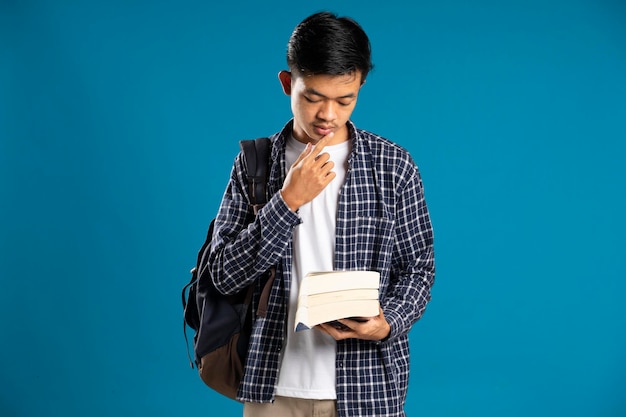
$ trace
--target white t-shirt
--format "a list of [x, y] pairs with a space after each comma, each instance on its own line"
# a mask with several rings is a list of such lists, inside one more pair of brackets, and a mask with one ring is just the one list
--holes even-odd
[[[335, 378], [336, 341], [326, 334], [316, 329], [294, 332], [295, 312], [300, 282], [308, 272], [334, 270], [336, 213], [340, 191], [344, 183], [347, 169], [347, 162], [351, 149], [351, 141], [346, 141], [339, 144], [325, 147], [322, 152], [327, 152], [334, 163], [335, 178], [331, 182], [315, 199], [299, 208], [298, 213], [303, 222], [294, 229], [293, 246], [293, 264], [288, 316], [287, 340], [282, 352], [282, 359], [276, 391], [276, 395], [310, 399], [336, 399]], [[286, 145], [286, 166], [290, 167], [307, 146], [290, 136]]]

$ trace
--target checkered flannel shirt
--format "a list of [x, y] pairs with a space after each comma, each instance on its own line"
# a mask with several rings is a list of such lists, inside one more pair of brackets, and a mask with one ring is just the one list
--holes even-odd
[[[409, 350], [408, 333], [412, 326], [422, 315], [429, 300], [434, 278], [433, 234], [418, 168], [406, 150], [384, 138], [356, 128], [352, 122], [348, 122], [352, 150], [345, 182], [339, 199], [336, 225], [335, 270], [373, 270], [381, 272], [380, 300], [385, 316], [391, 327], [390, 336], [381, 342], [350, 339], [337, 342], [336, 369], [337, 406], [340, 416], [404, 416], [409, 370]], [[291, 132], [292, 120], [280, 132], [272, 136], [271, 168], [268, 189], [271, 197], [251, 224], [246, 223], [250, 212], [242, 156], [237, 156], [218, 213], [208, 262], [215, 285], [223, 293], [233, 293], [254, 281], [273, 265], [277, 272], [271, 292], [266, 316], [257, 318], [253, 330], [243, 379], [238, 392], [238, 399], [243, 402], [272, 402], [279, 369], [280, 353], [284, 343], [292, 266], [292, 230], [300, 224], [298, 214], [289, 210], [279, 192], [288, 169], [285, 165], [285, 143]], [[259, 296], [260, 283], [254, 298], [253, 307]]]

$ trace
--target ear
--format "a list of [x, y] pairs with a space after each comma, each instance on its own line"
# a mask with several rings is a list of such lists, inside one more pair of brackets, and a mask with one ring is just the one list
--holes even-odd
[[286, 95], [291, 95], [291, 84], [292, 78], [291, 73], [285, 70], [283, 70], [279, 72], [278, 77], [280, 81], [283, 90]]

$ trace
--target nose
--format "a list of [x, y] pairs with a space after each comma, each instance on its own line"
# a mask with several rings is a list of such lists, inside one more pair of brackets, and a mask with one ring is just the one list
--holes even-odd
[[332, 100], [323, 100], [318, 111], [317, 117], [322, 120], [327, 121], [334, 121], [336, 117], [336, 109], [335, 105]]

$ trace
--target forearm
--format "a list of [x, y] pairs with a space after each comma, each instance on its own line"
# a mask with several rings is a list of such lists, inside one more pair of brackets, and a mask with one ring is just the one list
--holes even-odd
[[216, 221], [212, 245], [209, 255], [209, 266], [213, 282], [217, 289], [226, 294], [233, 293], [244, 287], [264, 273], [270, 267], [277, 264], [284, 254], [292, 235], [293, 227], [299, 223], [299, 217], [289, 210], [279, 193], [273, 196], [264, 208], [260, 210], [252, 223], [246, 224], [245, 209], [236, 203], [234, 199], [226, 193]]
[[[404, 273], [398, 278], [398, 282], [392, 287], [383, 301], [383, 310], [387, 321], [390, 327], [390, 331], [389, 338], [394, 338], [409, 332], [412, 327], [423, 315], [427, 305], [431, 298], [431, 289], [434, 282], [434, 268], [427, 267], [418, 272], [408, 273]], [[430, 254], [424, 254], [425, 258], [430, 258]]]

